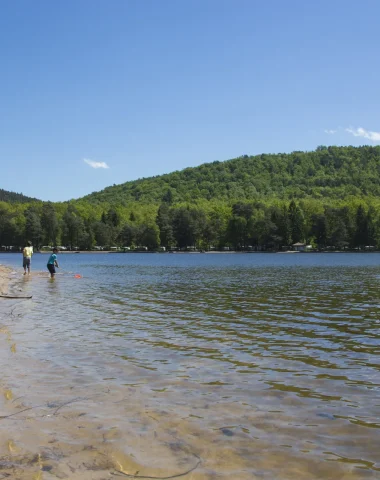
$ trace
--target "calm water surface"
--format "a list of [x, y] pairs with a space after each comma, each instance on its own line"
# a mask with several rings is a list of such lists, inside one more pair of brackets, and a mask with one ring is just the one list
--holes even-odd
[[46, 269], [47, 254], [33, 256], [33, 277], [21, 277], [20, 255], [0, 254], [0, 263], [14, 266], [15, 293], [34, 296], [32, 300], [0, 302], [1, 352], [2, 371], [0, 385], [3, 392], [0, 415], [1, 473], [12, 474], [11, 478], [68, 479], [143, 478], [236, 479], [380, 479], [380, 314], [379, 310], [380, 254], [60, 254], [61, 270], [54, 282], [36, 271]]

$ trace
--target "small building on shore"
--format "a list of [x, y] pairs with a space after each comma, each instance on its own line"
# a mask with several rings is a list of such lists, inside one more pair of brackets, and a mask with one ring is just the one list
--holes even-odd
[[306, 245], [305, 243], [297, 242], [298, 243], [294, 243], [292, 246], [295, 251], [302, 252], [306, 251]]

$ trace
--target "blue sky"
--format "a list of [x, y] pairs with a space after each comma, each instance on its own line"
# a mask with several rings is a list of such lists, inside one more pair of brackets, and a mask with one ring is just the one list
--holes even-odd
[[288, 0], [67, 0], [63, 2], [20, 0], [0, 3], [0, 188], [47, 200], [57, 201], [77, 198], [110, 185], [247, 154], [290, 152], [294, 150], [313, 150], [319, 145], [375, 145], [380, 143], [379, 49], [380, 43], [380, 2], [376, 0]]

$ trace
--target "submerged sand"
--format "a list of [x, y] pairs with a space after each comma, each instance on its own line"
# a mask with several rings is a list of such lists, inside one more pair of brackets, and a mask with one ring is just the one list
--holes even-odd
[[[0, 363], [2, 367], [0, 378], [0, 479], [7, 478], [14, 480], [48, 480], [55, 479], [86, 480], [101, 480], [113, 478], [149, 478], [153, 479], [180, 478], [195, 480], [214, 478], [213, 468], [208, 475], [202, 467], [202, 448], [196, 446], [197, 438], [202, 438], [202, 431], [194, 431], [190, 422], [180, 418], [156, 403], [155, 395], [145, 403], [137, 390], [131, 386], [122, 386], [100, 381], [95, 385], [92, 379], [65, 368], [59, 368], [47, 360], [30, 357], [26, 353], [37, 341], [32, 332], [25, 332], [22, 321], [30, 305], [29, 300], [0, 298]], [[22, 283], [42, 275], [42, 272], [34, 272], [30, 276], [12, 275], [12, 269], [0, 266], [0, 293], [18, 295]], [[227, 454], [225, 460], [214, 458], [218, 464], [232, 458]], [[216, 431], [216, 441], [223, 437], [223, 433]], [[243, 474], [235, 478], [248, 479], [252, 476]], [[189, 444], [189, 435], [193, 440]]]
[[[204, 480], [309, 480], [324, 479], [359, 480], [376, 478], [372, 470], [354, 471], [350, 461], [320, 462], [318, 452], [327, 442], [332, 452], [336, 448], [334, 438], [360, 443], [375, 457], [378, 446], [364, 437], [358, 437], [356, 425], [350, 423], [344, 426], [325, 418], [319, 419], [318, 435], [325, 440], [320, 443], [301, 429], [302, 423], [315, 423], [315, 416], [294, 423], [294, 417], [287, 415], [287, 408], [296, 408], [305, 415], [302, 399], [287, 396], [285, 392], [270, 390], [255, 393], [255, 403], [247, 404], [241, 391], [241, 403], [222, 395], [219, 383], [196, 385], [189, 379], [161, 377], [118, 359], [107, 360], [107, 376], [100, 367], [97, 380], [86, 372], [86, 365], [102, 361], [95, 352], [78, 348], [81, 355], [81, 369], [58, 363], [50, 353], [58, 347], [63, 359], [69, 355], [57, 334], [52, 334], [44, 354], [39, 357], [28, 352], [36, 350], [40, 339], [29, 322], [23, 321], [32, 301], [0, 299], [0, 446], [0, 477], [15, 480], [99, 480], [125, 478]], [[18, 292], [22, 282], [28, 284], [39, 276], [49, 277], [47, 272], [35, 272], [30, 276], [23, 277], [20, 271], [16, 281], [9, 282], [11, 270], [0, 266], [0, 291], [4, 294]], [[271, 410], [271, 403], [284, 405], [283, 412]], [[183, 396], [184, 381], [188, 392]]]

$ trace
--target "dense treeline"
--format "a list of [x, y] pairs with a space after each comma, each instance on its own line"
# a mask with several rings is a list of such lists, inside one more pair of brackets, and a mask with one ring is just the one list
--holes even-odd
[[25, 196], [22, 194], [8, 191], [1, 189], [0, 190], [0, 201], [4, 202], [15, 203], [28, 203], [33, 201], [37, 201], [37, 199]]
[[370, 196], [380, 196], [380, 146], [344, 147], [325, 147], [321, 146], [312, 152], [294, 152], [290, 154], [266, 154], [255, 156], [244, 156], [224, 162], [215, 162], [156, 177], [148, 178], [109, 187], [100, 192], [89, 195], [83, 198], [94, 204], [108, 202], [126, 205], [132, 202], [159, 203], [165, 194], [174, 202], [190, 202], [196, 199], [210, 200], [215, 198], [226, 201], [240, 201], [265, 200], [274, 198], [283, 199], [327, 198], [332, 199], [343, 199], [349, 196], [363, 197]]
[[331, 248], [344, 249], [380, 247], [380, 147], [318, 147], [315, 152], [294, 152], [288, 155], [263, 155], [252, 157], [245, 156], [225, 162], [216, 162], [158, 177], [144, 179], [111, 187], [78, 200], [61, 203], [30, 201], [26, 203], [16, 201], [18, 193], [8, 202], [0, 201], [0, 246], [21, 246], [30, 239], [36, 248], [46, 245], [63, 245], [71, 248], [90, 249], [96, 246], [146, 246], [152, 251], [160, 246], [181, 248], [192, 247], [202, 249], [230, 247], [236, 249], [278, 250], [298, 242], [310, 244], [319, 249]]
[[220, 202], [201, 204], [173, 204], [166, 201], [155, 207], [129, 209], [111, 207], [103, 211], [85, 203], [77, 204], [73, 202], [66, 204], [39, 203], [23, 206], [0, 203], [0, 246], [20, 247], [29, 239], [36, 248], [47, 245], [62, 245], [72, 249], [93, 249], [96, 245], [105, 247], [118, 246], [135, 248], [142, 245], [152, 251], [161, 246], [168, 248], [177, 247], [183, 249], [190, 247], [206, 250], [211, 248], [220, 249], [227, 247], [238, 250], [250, 249], [265, 250], [277, 250], [287, 248], [296, 242], [307, 243], [318, 249], [332, 248], [345, 249], [380, 247], [380, 208], [378, 204], [361, 203], [356, 200], [339, 205], [324, 205], [318, 202], [296, 201], [292, 200], [267, 204], [260, 202], [235, 202], [230, 205]]

